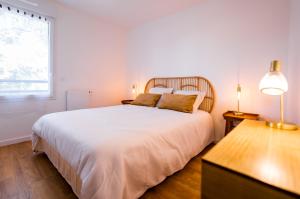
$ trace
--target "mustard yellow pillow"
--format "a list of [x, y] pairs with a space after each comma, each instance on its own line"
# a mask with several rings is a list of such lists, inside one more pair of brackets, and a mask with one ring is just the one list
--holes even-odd
[[136, 99], [132, 102], [131, 103], [132, 105], [147, 106], [151, 107], [155, 107], [161, 96], [160, 94], [152, 94], [146, 93], [148, 94], [142, 94], [138, 95]]
[[180, 112], [191, 113], [193, 112], [193, 106], [197, 97], [197, 95], [190, 95], [172, 94], [163, 94], [157, 106], [161, 109], [168, 109], [178, 111]]

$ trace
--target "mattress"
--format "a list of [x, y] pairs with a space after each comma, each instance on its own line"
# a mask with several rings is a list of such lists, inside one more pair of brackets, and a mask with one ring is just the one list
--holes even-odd
[[126, 105], [54, 113], [43, 116], [33, 125], [33, 150], [46, 153], [53, 164], [71, 186], [76, 195], [83, 199], [117, 199], [126, 198], [131, 199], [140, 197], [147, 189], [160, 183], [168, 176], [181, 169], [186, 165], [188, 161], [199, 153], [214, 140], [213, 123], [210, 114], [200, 110], [193, 114], [140, 106]]

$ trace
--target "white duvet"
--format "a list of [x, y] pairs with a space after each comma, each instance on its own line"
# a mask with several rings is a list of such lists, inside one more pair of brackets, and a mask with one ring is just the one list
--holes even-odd
[[132, 199], [140, 197], [147, 189], [158, 184], [168, 176], [183, 168], [189, 160], [203, 150], [214, 139], [212, 119], [208, 113], [201, 111], [192, 114], [146, 107], [129, 105], [111, 106], [110, 107], [63, 112], [46, 115], [39, 119], [33, 126], [33, 147], [35, 147], [40, 138], [44, 140], [60, 154], [74, 170], [80, 178], [82, 183], [80, 193], [76, 194], [83, 199]]

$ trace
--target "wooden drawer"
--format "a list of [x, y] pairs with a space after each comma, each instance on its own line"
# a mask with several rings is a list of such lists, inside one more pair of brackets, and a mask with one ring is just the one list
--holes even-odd
[[237, 173], [202, 160], [202, 195], [202, 199], [295, 199], [300, 197], [293, 194], [277, 188], [243, 175]]

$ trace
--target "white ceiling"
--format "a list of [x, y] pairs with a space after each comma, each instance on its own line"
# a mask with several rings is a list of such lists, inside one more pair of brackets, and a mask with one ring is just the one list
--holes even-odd
[[155, 19], [160, 17], [169, 15], [185, 9], [194, 5], [198, 3], [203, 0], [56, 0], [58, 1], [81, 10], [83, 10], [97, 16], [101, 17], [105, 19], [110, 20], [128, 27], [134, 27], [144, 23]]

